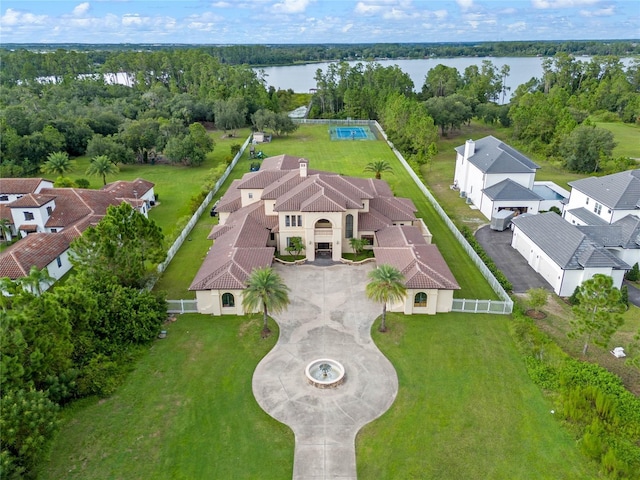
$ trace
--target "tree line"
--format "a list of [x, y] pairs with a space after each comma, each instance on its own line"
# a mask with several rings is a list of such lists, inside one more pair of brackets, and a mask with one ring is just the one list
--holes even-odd
[[2, 57], [7, 59], [7, 63], [13, 63], [12, 55], [22, 56], [29, 61], [29, 67], [22, 72], [14, 70], [4, 71], [5, 64], [0, 64], [0, 79], [16, 81], [28, 78], [20, 75], [49, 76], [59, 74], [59, 65], [65, 65], [79, 73], [93, 73], [114, 53], [129, 53], [140, 52], [144, 54], [182, 50], [197, 50], [217, 59], [222, 63], [230, 65], [268, 66], [315, 62], [350, 60], [366, 60], [408, 58], [414, 59], [434, 57], [462, 57], [552, 56], [563, 53], [579, 56], [586, 55], [590, 56], [601, 55], [632, 56], [640, 53], [640, 44], [633, 40], [576, 40], [572, 41], [526, 41], [478, 42], [327, 44], [234, 45], [144, 44], [4, 44]]

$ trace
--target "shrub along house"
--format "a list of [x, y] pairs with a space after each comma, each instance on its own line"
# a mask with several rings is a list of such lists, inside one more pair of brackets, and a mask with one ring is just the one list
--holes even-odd
[[[199, 312], [216, 315], [227, 314], [242, 314], [242, 292], [245, 283], [253, 268], [270, 265], [275, 252], [285, 253], [295, 237], [299, 238], [304, 246], [303, 254], [309, 262], [321, 256], [340, 262], [343, 253], [351, 252], [350, 238], [365, 238], [376, 253], [378, 247], [384, 248], [387, 240], [377, 238], [379, 233], [389, 227], [412, 227], [410, 237], [413, 243], [405, 243], [402, 248], [409, 249], [421, 238], [420, 247], [425, 246], [431, 252], [437, 251], [436, 246], [430, 246], [431, 236], [424, 222], [415, 216], [416, 208], [410, 199], [394, 197], [387, 183], [381, 180], [342, 176], [334, 173], [310, 170], [308, 160], [287, 155], [265, 158], [259, 171], [245, 174], [242, 179], [234, 181], [216, 206], [220, 223], [212, 229], [209, 237], [214, 243], [190, 287], [196, 294]], [[451, 310], [448, 293], [438, 299], [434, 292], [439, 289], [450, 290], [459, 288], [443, 260], [435, 262], [433, 267], [449, 282], [432, 282], [423, 288], [425, 295], [433, 297], [433, 303], [419, 301], [419, 308], [426, 308], [431, 313]], [[409, 269], [415, 267], [415, 263], [405, 262], [401, 267]]]

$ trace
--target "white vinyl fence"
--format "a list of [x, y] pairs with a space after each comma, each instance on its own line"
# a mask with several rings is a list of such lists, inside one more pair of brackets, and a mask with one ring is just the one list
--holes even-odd
[[167, 308], [168, 313], [176, 313], [180, 314], [189, 313], [198, 313], [197, 304], [197, 300], [193, 299], [194, 300], [167, 300], [168, 310]]

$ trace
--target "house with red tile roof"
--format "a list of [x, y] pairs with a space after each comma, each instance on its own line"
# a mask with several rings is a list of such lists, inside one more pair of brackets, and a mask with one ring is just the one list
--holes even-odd
[[[242, 295], [246, 281], [253, 269], [270, 266], [275, 252], [284, 253], [296, 236], [304, 243], [306, 260], [312, 262], [321, 257], [341, 262], [343, 253], [351, 253], [350, 238], [365, 238], [376, 253], [388, 254], [384, 263], [394, 262], [412, 276], [411, 299], [401, 311], [428, 313], [450, 310], [454, 291], [459, 287], [435, 246], [430, 245], [431, 236], [423, 221], [415, 216], [416, 208], [410, 199], [395, 197], [387, 183], [381, 180], [349, 177], [329, 172], [311, 170], [307, 159], [286, 155], [265, 158], [259, 171], [247, 173], [240, 179], [234, 181], [215, 207], [220, 220], [208, 236], [215, 241], [190, 287], [196, 294], [200, 313], [215, 314], [243, 314]], [[394, 248], [414, 257], [415, 261], [398, 264], [391, 251], [384, 248]], [[397, 239], [385, 231], [392, 227], [403, 228]], [[429, 282], [418, 283], [417, 278], [431, 278]], [[414, 301], [420, 291], [418, 305]], [[419, 253], [409, 251], [420, 247]], [[451, 290], [440, 295], [439, 290]]]
[[24, 194], [9, 203], [0, 206], [1, 217], [9, 219], [14, 230], [22, 238], [0, 254], [0, 277], [8, 277], [13, 280], [28, 275], [32, 266], [47, 269], [51, 277], [58, 279], [70, 270], [71, 266], [68, 255], [70, 243], [88, 227], [96, 225], [104, 216], [108, 207], [126, 202], [133, 206], [146, 216], [149, 209], [155, 202], [154, 184], [142, 179], [137, 179], [131, 182], [119, 181], [108, 185], [99, 190], [72, 188], [55, 188], [46, 186]]

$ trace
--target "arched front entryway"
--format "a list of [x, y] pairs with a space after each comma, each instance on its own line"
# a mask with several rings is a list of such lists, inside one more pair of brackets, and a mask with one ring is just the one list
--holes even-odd
[[320, 257], [331, 258], [333, 250], [333, 224], [327, 219], [323, 218], [316, 221], [314, 225], [314, 249], [316, 258]]

